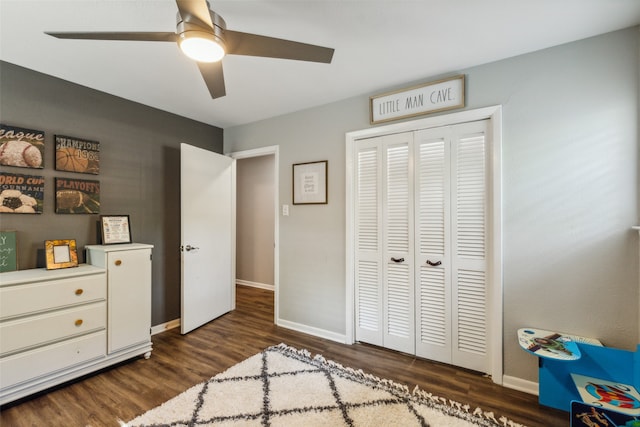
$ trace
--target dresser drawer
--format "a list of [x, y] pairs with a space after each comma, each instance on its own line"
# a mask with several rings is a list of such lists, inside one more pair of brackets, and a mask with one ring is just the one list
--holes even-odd
[[69, 306], [88, 303], [88, 302], [106, 300], [106, 273], [95, 274], [70, 278], [9, 286], [0, 288], [0, 320], [8, 319]]
[[106, 353], [106, 332], [99, 332], [54, 344], [18, 354], [0, 358], [0, 386], [4, 389], [11, 387], [19, 383], [43, 377], [43, 381], [51, 377], [55, 376], [56, 372], [89, 361], [104, 358]]
[[8, 321], [0, 322], [0, 356], [32, 348], [76, 336], [82, 335], [106, 329], [106, 301], [95, 303], [71, 308]]

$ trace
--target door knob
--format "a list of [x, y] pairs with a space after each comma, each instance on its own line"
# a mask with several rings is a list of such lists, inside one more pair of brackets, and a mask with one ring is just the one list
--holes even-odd
[[[184, 248], [184, 250], [188, 251], [197, 250], [200, 248], [198, 247], [193, 246], [189, 245], [186, 245]], [[182, 247], [181, 248], [182, 250]]]

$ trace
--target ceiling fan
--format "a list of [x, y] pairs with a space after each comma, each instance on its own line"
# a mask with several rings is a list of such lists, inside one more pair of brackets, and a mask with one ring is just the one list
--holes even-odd
[[320, 46], [236, 31], [228, 30], [222, 17], [211, 10], [206, 0], [176, 0], [178, 8], [176, 32], [46, 32], [47, 35], [63, 39], [80, 39], [103, 40], [177, 42], [184, 54], [196, 61], [212, 98], [218, 98], [226, 95], [222, 65], [221, 60], [226, 54], [277, 58], [324, 63], [330, 63], [335, 49]]

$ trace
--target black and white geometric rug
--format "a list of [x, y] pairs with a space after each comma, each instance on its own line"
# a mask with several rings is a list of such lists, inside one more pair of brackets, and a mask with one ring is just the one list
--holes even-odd
[[361, 371], [341, 366], [318, 355], [312, 358], [310, 352], [279, 344], [253, 356], [125, 424], [129, 427], [172, 426], [284, 427], [347, 426], [452, 426], [457, 427], [484, 426], [488, 427], [520, 425], [490, 413], [438, 397], [417, 389], [410, 393], [406, 386], [372, 376]]

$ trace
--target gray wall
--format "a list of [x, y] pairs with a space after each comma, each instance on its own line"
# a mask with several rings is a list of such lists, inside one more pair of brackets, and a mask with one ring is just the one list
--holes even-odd
[[236, 176], [237, 181], [236, 210], [236, 279], [267, 285], [274, 284], [274, 191], [274, 165], [275, 159], [274, 155], [269, 155], [237, 160]]
[[[222, 150], [223, 130], [29, 70], [0, 61], [0, 123], [45, 131], [45, 168], [41, 169], [3, 167], [2, 171], [45, 176], [45, 190], [44, 211], [42, 215], [0, 214], [0, 229], [18, 230], [18, 243], [19, 269], [36, 268], [36, 250], [43, 247], [44, 239], [76, 239], [79, 250], [88, 244], [96, 244], [96, 215], [67, 215], [55, 214], [54, 177], [70, 177], [100, 180], [101, 214], [130, 214], [133, 241], [153, 244], [153, 278], [152, 325], [160, 324], [180, 317], [180, 173], [180, 157], [179, 144], [183, 142], [217, 152]], [[91, 175], [54, 171], [54, 134], [61, 134], [100, 142], [100, 175]]]
[[[638, 233], [630, 230], [638, 221], [638, 127], [639, 45], [638, 28], [633, 28], [451, 73], [467, 75], [467, 109], [501, 104], [503, 108], [504, 375], [536, 381], [537, 361], [518, 347], [515, 335], [517, 328], [529, 326], [599, 338], [607, 345], [633, 349], [639, 338]], [[291, 216], [280, 218], [280, 317], [285, 320], [340, 334], [345, 333], [345, 132], [368, 128], [368, 95], [364, 95], [317, 108], [225, 130], [224, 151], [231, 152], [273, 145], [280, 145], [280, 204], [291, 204], [291, 163], [329, 159], [329, 205], [291, 206]], [[425, 76], [425, 82], [441, 76]], [[380, 88], [380, 93], [395, 88]], [[419, 82], [407, 82], [406, 87]]]
[[[280, 262], [279, 269], [279, 314], [281, 319], [337, 333], [345, 333], [345, 132], [368, 127], [367, 99], [357, 98], [244, 126], [225, 129], [225, 152], [236, 152], [266, 146], [279, 145], [279, 204], [289, 204], [290, 216], [280, 216], [279, 223]], [[292, 205], [292, 164], [308, 162], [328, 159], [328, 205]]]

